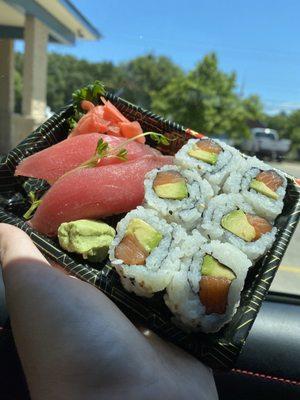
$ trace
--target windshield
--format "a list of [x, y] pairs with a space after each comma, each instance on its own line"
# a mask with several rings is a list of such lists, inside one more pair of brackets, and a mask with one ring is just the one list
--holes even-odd
[[[54, 2], [36, 1], [45, 8], [45, 14], [55, 14], [53, 20], [58, 22], [48, 27], [34, 23], [30, 16], [19, 15], [17, 21], [5, 21], [4, 13], [0, 13], [0, 21], [3, 33], [0, 61], [3, 65], [0, 76], [10, 75], [0, 87], [2, 103], [0, 123], [2, 137], [0, 153], [5, 154], [54, 113], [69, 104], [74, 91], [99, 79], [110, 92], [158, 115], [211, 137], [220, 138], [251, 156], [255, 156], [295, 176], [300, 178], [300, 25], [298, 21], [300, 2], [287, 6], [283, 0], [276, 2], [255, 0], [251, 2], [235, 1], [204, 1], [192, 0], [184, 4], [174, 1], [102, 0], [78, 0]], [[297, 251], [300, 241], [299, 227], [271, 288], [277, 291], [300, 293], [300, 258]], [[116, 137], [127, 130], [128, 138], [137, 127], [124, 125], [111, 128]], [[104, 125], [96, 132], [106, 132], [108, 124]], [[26, 27], [19, 24], [26, 19]], [[6, 0], [5, 8], [10, 6]]]
[[[271, 290], [278, 292], [288, 293], [300, 295], [300, 262], [299, 255], [300, 233], [300, 225], [298, 225], [286, 253], [283, 258], [282, 262], [271, 286]], [[300, 164], [293, 162], [283, 162], [281, 163], [272, 163], [272, 165], [283, 170], [289, 174], [293, 176], [300, 176]]]
[[258, 131], [260, 132], [255, 132], [255, 137], [258, 138], [262, 138], [270, 140], [275, 140], [275, 135], [271, 133], [266, 133], [263, 131]]

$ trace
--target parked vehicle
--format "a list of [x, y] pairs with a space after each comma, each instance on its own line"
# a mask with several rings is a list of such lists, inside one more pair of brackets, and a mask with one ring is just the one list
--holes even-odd
[[251, 131], [251, 138], [241, 143], [239, 147], [243, 151], [251, 155], [255, 155], [261, 158], [267, 157], [273, 160], [280, 160], [289, 152], [291, 145], [291, 141], [288, 139], [279, 139], [278, 132], [275, 130], [267, 128], [252, 128]]
[[222, 141], [228, 145], [233, 146], [235, 146], [234, 140], [230, 138], [227, 134], [223, 133], [225, 134], [215, 135], [209, 135], [210, 138], [214, 139], [218, 139]]

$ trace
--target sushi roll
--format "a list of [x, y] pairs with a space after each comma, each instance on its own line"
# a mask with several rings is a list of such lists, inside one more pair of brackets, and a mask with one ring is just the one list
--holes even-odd
[[210, 239], [218, 239], [224, 242], [229, 242], [238, 248], [246, 254], [250, 260], [254, 260], [264, 255], [274, 242], [277, 230], [271, 223], [264, 218], [258, 216], [255, 212], [251, 205], [245, 202], [244, 197], [240, 194], [221, 194], [211, 200], [203, 216], [203, 221], [202, 228]]
[[146, 175], [145, 184], [145, 206], [150, 207], [156, 210], [169, 222], [175, 222], [182, 225], [187, 229], [193, 229], [199, 224], [203, 211], [206, 207], [208, 201], [214, 194], [212, 187], [206, 180], [201, 178], [197, 172], [192, 170], [185, 170], [175, 166], [166, 166], [151, 171]]
[[251, 263], [245, 254], [229, 243], [222, 243], [218, 241], [213, 241], [200, 247], [190, 259], [181, 265], [180, 271], [175, 273], [173, 278], [167, 288], [164, 298], [165, 303], [174, 315], [174, 322], [186, 330], [209, 332], [216, 332], [225, 324], [231, 320], [239, 304], [240, 298], [240, 293], [243, 288], [246, 275]]
[[287, 180], [283, 173], [274, 169], [254, 157], [250, 157], [245, 166], [239, 170], [236, 170], [231, 173], [227, 179], [223, 187], [223, 191], [227, 193], [241, 193], [246, 201], [251, 205], [257, 214], [272, 221], [280, 214], [283, 208], [283, 200], [286, 192]]
[[[189, 236], [182, 227], [175, 224], [169, 224], [157, 214], [155, 210], [140, 207], [128, 213], [125, 218], [118, 223], [117, 228], [117, 234], [110, 247], [109, 254], [112, 265], [116, 270], [125, 289], [140, 296], [150, 297], [155, 293], [164, 290], [169, 283], [175, 271], [179, 270], [181, 259], [189, 256], [194, 250], [193, 244], [188, 244]], [[195, 230], [193, 242], [199, 241], [203, 243], [206, 240]]]
[[200, 175], [205, 177], [211, 184], [214, 187], [215, 193], [218, 193], [228, 175], [232, 170], [240, 168], [240, 165], [244, 165], [245, 160], [237, 150], [216, 139], [214, 140], [207, 138], [201, 139], [191, 139], [179, 150], [175, 156], [175, 164], [179, 165], [185, 168], [197, 170]]

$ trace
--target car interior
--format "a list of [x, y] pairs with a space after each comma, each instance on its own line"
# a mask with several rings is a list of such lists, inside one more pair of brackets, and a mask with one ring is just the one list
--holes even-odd
[[[220, 400], [256, 400], [269, 398], [273, 400], [290, 399], [300, 399], [300, 331], [299, 326], [300, 296], [270, 292], [262, 306], [235, 366], [229, 371], [214, 371], [217, 388]], [[30, 398], [25, 378], [15, 346], [13, 336], [10, 328], [8, 315], [5, 304], [5, 292], [2, 279], [0, 279], [0, 371], [1, 380], [0, 398], [4, 400], [25, 400]]]
[[[213, 370], [219, 400], [300, 400], [300, 270], [299, 253], [300, 227], [296, 228], [299, 210], [288, 205], [300, 200], [291, 192], [286, 198], [279, 190], [287, 191], [282, 181], [273, 189], [260, 176], [275, 173], [277, 168], [294, 177], [300, 178], [300, 76], [299, 71], [300, 49], [298, 40], [300, 0], [288, 2], [278, 1], [193, 1], [183, 7], [179, 2], [108, 1], [104, 2], [71, 0], [0, 0], [0, 160], [23, 139], [28, 138], [4, 164], [0, 176], [0, 199], [6, 207], [30, 205], [21, 223], [44, 201], [40, 197], [56, 180], [82, 168], [104, 165], [108, 158], [116, 162], [136, 160], [127, 156], [127, 144], [135, 140], [152, 144], [164, 154], [175, 154], [171, 150], [188, 138], [196, 138], [192, 157], [201, 162], [197, 167], [202, 179], [212, 171], [216, 176], [231, 163], [233, 172], [243, 168], [245, 154], [263, 159], [271, 165], [258, 172], [254, 163], [246, 189], [258, 192], [258, 204], [284, 199], [286, 215], [293, 216], [291, 235], [296, 230], [289, 249], [289, 258], [285, 255], [280, 266], [274, 266], [267, 270], [278, 272], [264, 300], [236, 362], [230, 370]], [[36, 154], [68, 136], [67, 141], [83, 134], [100, 135], [90, 155], [53, 179], [14, 170], [25, 157]], [[5, 298], [5, 289], [0, 266], [0, 400], [31, 400], [29, 390], [15, 343]], [[275, 217], [269, 223], [264, 215], [255, 215], [237, 205], [234, 212], [241, 213], [251, 234], [246, 241], [251, 242], [272, 230]], [[239, 274], [229, 279], [219, 274], [206, 273], [207, 282], [228, 282], [223, 312], [203, 310], [203, 318], [210, 314], [226, 314], [230, 305], [228, 294], [229, 287]], [[219, 164], [218, 155], [225, 154], [224, 147], [209, 139], [219, 139], [244, 153], [234, 167], [234, 152]], [[81, 252], [61, 245], [60, 251], [74, 252], [74, 262], [97, 262], [87, 257], [85, 250]], [[123, 238], [132, 242], [140, 252], [140, 243], [128, 228]], [[258, 227], [263, 220], [267, 225], [266, 232], [260, 232], [247, 219], [256, 217]], [[110, 134], [113, 139], [123, 141], [118, 146], [99, 138], [101, 134]], [[121, 210], [93, 216], [97, 220], [110, 216], [119, 218]], [[10, 179], [19, 175], [21, 192], [16, 193]], [[187, 193], [160, 197], [176, 201], [191, 196]], [[66, 210], [72, 207], [72, 202], [63, 201], [59, 191], [58, 202]], [[93, 218], [89, 214], [67, 218], [59, 222]], [[222, 192], [225, 178], [216, 185], [214, 196]], [[86, 205], [73, 194], [73, 183], [65, 192], [71, 193], [76, 202]], [[197, 149], [199, 137], [205, 139], [207, 147]], [[203, 211], [207, 205], [197, 200], [193, 206]], [[51, 233], [36, 229], [37, 235], [57, 233], [59, 223]], [[1, 195], [3, 187], [14, 195], [8, 199]], [[197, 351], [205, 343], [195, 335]], [[211, 290], [208, 296], [218, 304], [218, 296]], [[101, 180], [89, 187], [104, 189]], [[142, 247], [145, 260], [152, 251]], [[151, 160], [157, 152], [153, 150], [144, 159]], [[43, 152], [38, 165], [49, 159]], [[99, 208], [100, 201], [97, 197], [92, 207]], [[179, 173], [179, 180], [186, 189], [183, 177]], [[284, 239], [287, 247], [291, 238], [287, 235]], [[130, 285], [135, 286], [135, 278], [129, 278]], [[59, 163], [55, 155], [54, 163], [64, 165], [64, 159]], [[203, 328], [192, 314], [191, 320]], [[44, 213], [50, 222], [56, 218]], [[129, 197], [134, 190], [129, 189], [125, 196]], [[251, 298], [247, 291], [243, 291], [246, 299]], [[210, 343], [212, 336], [203, 336]], [[123, 261], [116, 256], [115, 264]], [[237, 328], [245, 327], [243, 320]], [[128, 175], [118, 172], [118, 177]], [[206, 170], [202, 161], [209, 165]], [[63, 263], [62, 256], [56, 261]]]

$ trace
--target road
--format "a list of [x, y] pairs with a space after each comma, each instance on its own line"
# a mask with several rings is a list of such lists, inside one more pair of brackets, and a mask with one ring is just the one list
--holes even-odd
[[[271, 286], [271, 290], [279, 292], [283, 292], [300, 295], [300, 251], [299, 247], [300, 243], [300, 223], [298, 226], [289, 245], [288, 249], [284, 257], [277, 273]], [[276, 167], [300, 179], [300, 163], [288, 163], [284, 162], [282, 163], [271, 163]]]

